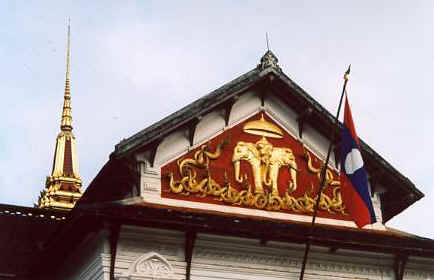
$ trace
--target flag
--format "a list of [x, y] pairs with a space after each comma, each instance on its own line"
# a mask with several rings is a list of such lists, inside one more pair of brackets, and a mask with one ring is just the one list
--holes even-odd
[[368, 224], [372, 224], [376, 222], [375, 215], [368, 187], [368, 180], [360, 150], [360, 143], [357, 135], [355, 129], [350, 108], [347, 97], [345, 98], [344, 123], [341, 132], [341, 173], [340, 177], [341, 181], [341, 191], [344, 203], [349, 213], [359, 228], [360, 228]]

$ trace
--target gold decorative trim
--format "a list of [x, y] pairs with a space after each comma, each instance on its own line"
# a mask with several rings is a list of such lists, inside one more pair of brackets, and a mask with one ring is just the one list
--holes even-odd
[[[257, 186], [253, 187], [248, 181], [247, 175], [240, 176], [236, 181], [240, 183], [242, 191], [232, 186], [225, 170], [223, 182], [219, 183], [211, 176], [210, 169], [210, 164], [220, 156], [227, 142], [223, 141], [218, 144], [215, 152], [211, 153], [208, 146], [204, 145], [194, 154], [193, 158], [188, 158], [182, 159], [177, 162], [180, 180], [175, 180], [172, 172], [168, 174], [170, 192], [187, 196], [194, 195], [202, 198], [210, 196], [220, 201], [236, 206], [240, 206], [277, 211], [280, 210], [288, 210], [300, 213], [313, 213], [315, 203], [318, 196], [313, 196], [313, 185], [301, 196], [296, 198], [290, 194], [296, 189], [295, 177], [282, 197], [277, 190], [272, 188], [270, 192], [266, 189], [258, 190]], [[320, 198], [319, 209], [330, 214], [338, 214], [347, 215], [342, 199], [340, 191], [340, 181], [334, 180], [332, 171], [327, 170], [327, 176], [326, 187], [332, 187], [332, 196], [329, 196], [323, 192]], [[304, 158], [307, 162], [309, 172], [313, 173], [318, 175], [321, 169], [313, 166], [312, 159], [309, 153], [305, 149]], [[202, 178], [198, 178], [197, 171], [206, 169], [207, 175]], [[271, 145], [264, 138], [255, 144], [249, 143], [253, 146], [263, 144]], [[297, 168], [295, 164], [289, 167], [295, 173]], [[258, 152], [256, 156], [259, 157], [261, 152]], [[264, 176], [264, 170], [260, 172]], [[268, 182], [265, 186], [271, 186]], [[266, 179], [261, 176], [261, 180]], [[245, 142], [239, 142], [238, 145]]]

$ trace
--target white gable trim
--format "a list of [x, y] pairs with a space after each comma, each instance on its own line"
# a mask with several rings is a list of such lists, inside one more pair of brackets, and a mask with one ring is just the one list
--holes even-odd
[[[272, 94], [265, 95], [263, 107], [259, 92], [249, 91], [240, 96], [233, 106], [229, 116], [229, 123], [226, 127], [222, 109], [217, 109], [202, 117], [195, 126], [192, 147], [189, 143], [188, 128], [175, 130], [164, 139], [157, 148], [153, 169], [146, 163], [141, 163], [141, 196], [144, 202], [148, 203], [165, 205], [169, 207], [178, 207], [194, 209], [201, 209], [213, 212], [223, 212], [236, 215], [255, 216], [280, 220], [289, 220], [301, 222], [309, 222], [313, 219], [309, 216], [268, 211], [224, 205], [218, 205], [205, 203], [171, 199], [161, 197], [161, 167], [171, 162], [202, 145], [227, 130], [243, 122], [259, 112], [263, 111], [295, 139], [303, 143], [305, 147], [317, 157], [324, 160], [329, 144], [329, 140], [307, 124], [304, 125], [303, 140], [298, 137], [299, 124], [297, 120], [298, 114], [277, 97]], [[352, 227], [356, 227], [353, 221], [336, 220], [329, 218], [317, 218], [318, 223]], [[333, 153], [328, 167], [337, 171]], [[381, 222], [373, 226], [368, 226], [366, 228], [385, 229]], [[376, 213], [380, 207], [380, 202], [376, 201]], [[140, 154], [135, 157], [140, 159]]]

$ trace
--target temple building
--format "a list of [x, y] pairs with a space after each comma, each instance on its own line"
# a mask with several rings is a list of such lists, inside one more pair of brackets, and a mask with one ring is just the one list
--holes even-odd
[[333, 116], [282, 71], [274, 54], [268, 50], [254, 68], [167, 117], [117, 144], [103, 167], [82, 194], [71, 122], [69, 32], [68, 28], [67, 71], [61, 127], [57, 140], [52, 172], [35, 208], [0, 204], [0, 219], [2, 226], [0, 233], [0, 279], [131, 279], [220, 279], [299, 279], [305, 246], [311, 244], [304, 279], [355, 279], [362, 280], [434, 279], [434, 241], [390, 228], [385, 224], [424, 196], [415, 185], [361, 139], [361, 151], [369, 178], [369, 186], [377, 223], [359, 229], [351, 218], [341, 194], [339, 175], [339, 141], [333, 142], [335, 148], [326, 171], [325, 189], [319, 199], [319, 209], [315, 227], [311, 230], [311, 222], [320, 183], [320, 175], [335, 126]]

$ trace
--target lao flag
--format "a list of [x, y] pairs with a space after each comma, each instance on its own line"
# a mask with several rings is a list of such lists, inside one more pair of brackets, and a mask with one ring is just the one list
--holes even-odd
[[368, 187], [368, 180], [360, 150], [360, 144], [355, 129], [349, 104], [347, 97], [345, 101], [344, 120], [344, 124], [341, 133], [341, 189], [343, 200], [348, 211], [359, 228], [363, 227], [367, 224], [372, 224], [376, 222], [376, 220]]

